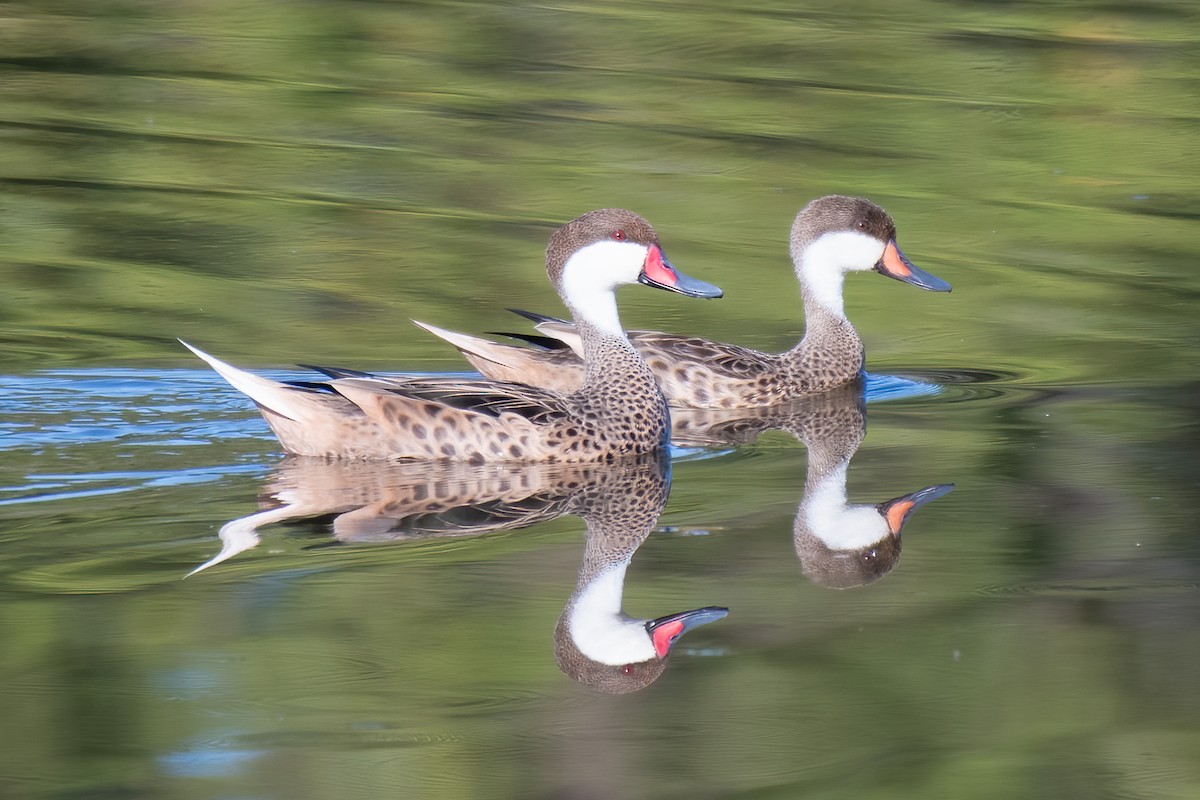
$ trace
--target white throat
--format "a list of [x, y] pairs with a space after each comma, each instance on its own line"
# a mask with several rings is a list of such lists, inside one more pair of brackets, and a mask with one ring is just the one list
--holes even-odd
[[798, 279], [808, 290], [814, 300], [833, 315], [844, 318], [843, 287], [845, 273], [849, 271], [863, 271], [872, 269], [882, 255], [884, 247], [877, 238], [855, 231], [838, 231], [823, 234], [813, 241], [801, 252], [797, 268]]
[[629, 562], [623, 562], [600, 573], [588, 583], [573, 603], [567, 623], [568, 633], [578, 650], [590, 660], [611, 666], [643, 662], [655, 658], [656, 654], [652, 639], [645, 628], [645, 621], [628, 617], [621, 612], [624, 576]]
[[831, 549], [842, 550], [856, 550], [878, 542], [890, 534], [886, 519], [871, 505], [848, 505], [846, 501], [846, 465], [842, 465], [821, 481], [819, 485], [806, 494], [801, 510], [809, 532]]
[[585, 321], [605, 333], [623, 338], [626, 336], [618, 317], [615, 290], [618, 286], [637, 282], [649, 250], [646, 246], [630, 242], [600, 241], [589, 245], [573, 253], [564, 266], [561, 281], [563, 299], [577, 321]]

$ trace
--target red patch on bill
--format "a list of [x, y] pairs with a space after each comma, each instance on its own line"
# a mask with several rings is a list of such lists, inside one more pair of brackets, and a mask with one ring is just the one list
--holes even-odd
[[665, 286], [674, 287], [677, 283], [677, 276], [673, 269], [664, 261], [662, 252], [659, 247], [651, 245], [644, 263], [643, 272], [649, 280]]
[[894, 241], [889, 241], [886, 246], [881, 260], [885, 270], [891, 275], [901, 277], [909, 277], [912, 273], [904, 257], [900, 252]]
[[684, 629], [684, 623], [680, 619], [669, 622], [663, 623], [654, 628], [651, 635], [658, 658], [664, 658], [669, 652], [673, 639], [682, 633]]
[[886, 513], [886, 517], [889, 529], [894, 534], [898, 534], [902, 528], [906, 514], [912, 509], [915, 504], [911, 499], [906, 501], [898, 502], [891, 506]]

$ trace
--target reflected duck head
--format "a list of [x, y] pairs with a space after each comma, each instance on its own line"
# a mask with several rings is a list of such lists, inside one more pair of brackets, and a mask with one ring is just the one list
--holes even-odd
[[658, 679], [665, 670], [671, 650], [686, 632], [698, 626], [724, 618], [729, 613], [727, 608], [710, 606], [647, 620], [618, 615], [606, 624], [589, 627], [571, 624], [572, 614], [564, 613], [555, 629], [555, 657], [560, 670], [569, 677], [595, 691], [610, 694], [623, 694], [642, 690]]
[[917, 509], [951, 491], [955, 484], [938, 484], [874, 505], [824, 505], [818, 493], [806, 498], [797, 516], [794, 532], [794, 544], [805, 576], [822, 587], [842, 589], [867, 585], [878, 580], [895, 568], [901, 555], [903, 527]]

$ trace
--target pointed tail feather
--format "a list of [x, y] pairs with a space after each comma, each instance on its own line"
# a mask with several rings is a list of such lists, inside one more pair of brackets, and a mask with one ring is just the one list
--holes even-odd
[[527, 334], [511, 332], [497, 331], [486, 331], [487, 335], [496, 336], [500, 336], [523, 342], [543, 350], [552, 351], [565, 350], [569, 347], [560, 339], [534, 334]]
[[547, 337], [558, 341], [564, 346], [574, 352], [577, 357], [583, 359], [582, 339], [574, 323], [555, 319], [549, 319], [535, 325], [535, 329]]
[[535, 323], [535, 327], [543, 323], [558, 323], [569, 324], [563, 319], [515, 308], [509, 308], [506, 310], [523, 317]]
[[327, 403], [328, 393], [316, 389], [293, 386], [258, 376], [232, 366], [184, 341], [178, 341], [211, 367], [232, 386], [249, 397], [262, 408], [287, 419], [299, 421], [308, 416], [307, 412], [325, 404], [312, 402], [319, 398]]
[[504, 345], [481, 338], [443, 329], [433, 325], [414, 320], [414, 324], [432, 334], [450, 343], [468, 357], [475, 356], [500, 365], [508, 365], [512, 359], [511, 355], [506, 355], [507, 350], [510, 354], [515, 348], [511, 345]]
[[535, 330], [546, 337], [556, 340], [572, 350], [578, 357], [582, 358], [582, 344], [580, 336], [574, 322], [521, 309], [509, 308], [508, 310], [533, 322]]

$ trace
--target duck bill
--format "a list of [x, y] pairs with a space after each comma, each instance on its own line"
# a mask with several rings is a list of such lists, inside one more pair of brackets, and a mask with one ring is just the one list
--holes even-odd
[[675, 269], [658, 246], [651, 245], [638, 280], [643, 284], [697, 298], [713, 299], [723, 297], [723, 292], [720, 288], [689, 276]]
[[881, 257], [874, 267], [875, 271], [892, 278], [918, 287], [926, 290], [938, 292], [950, 292], [952, 288], [949, 283], [915, 266], [899, 249], [894, 240], [889, 240]]
[[645, 627], [653, 642], [657, 656], [661, 659], [667, 656], [675, 642], [685, 633], [695, 627], [724, 618], [728, 613], [728, 609], [721, 607], [705, 607], [658, 618], [647, 622]]
[[923, 505], [939, 498], [948, 493], [955, 488], [955, 484], [941, 484], [928, 487], [881, 503], [876, 507], [880, 514], [886, 519], [889, 530], [894, 535], [899, 535], [902, 528], [911, 514]]

